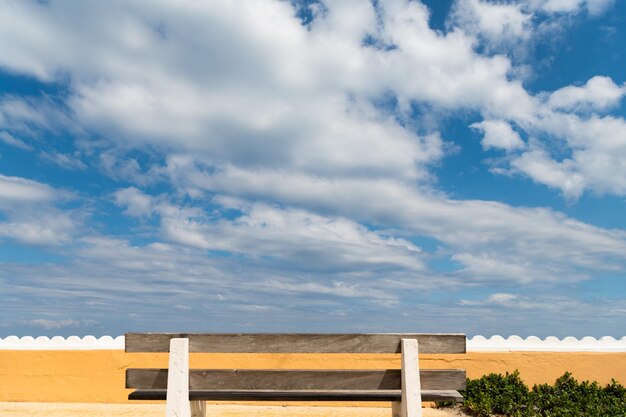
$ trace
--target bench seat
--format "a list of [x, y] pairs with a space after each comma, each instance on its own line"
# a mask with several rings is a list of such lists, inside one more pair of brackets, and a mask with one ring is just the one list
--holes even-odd
[[[189, 401], [219, 401], [223, 400], [244, 401], [373, 401], [393, 402], [401, 400], [402, 392], [398, 390], [306, 390], [299, 391], [289, 390], [189, 390]], [[421, 390], [422, 401], [449, 401], [460, 402], [464, 399], [457, 390]], [[155, 389], [153, 390], [136, 390], [129, 395], [130, 400], [166, 400], [167, 389]]]

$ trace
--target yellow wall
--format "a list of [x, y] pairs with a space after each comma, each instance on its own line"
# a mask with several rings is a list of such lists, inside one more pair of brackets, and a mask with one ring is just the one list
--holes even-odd
[[[129, 367], [167, 367], [167, 354], [125, 353], [121, 350], [41, 351], [20, 351], [0, 350], [0, 402], [80, 402], [125, 403], [130, 390], [124, 389], [125, 369]], [[466, 370], [469, 378], [476, 378], [491, 372], [501, 373], [518, 369], [523, 379], [529, 384], [552, 382], [566, 371], [570, 371], [579, 380], [595, 380], [604, 384], [612, 378], [626, 385], [626, 353], [566, 353], [544, 352], [473, 352], [463, 355], [423, 355], [420, 360], [422, 368], [457, 368]], [[399, 359], [396, 355], [344, 354], [323, 355], [311, 354], [195, 354], [191, 354], [191, 368], [290, 368], [313, 369], [317, 368], [338, 369], [376, 369], [399, 368]]]

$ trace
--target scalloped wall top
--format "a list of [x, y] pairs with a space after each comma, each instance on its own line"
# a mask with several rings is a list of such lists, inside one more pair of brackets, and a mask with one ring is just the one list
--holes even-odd
[[550, 336], [544, 339], [534, 336], [524, 338], [514, 335], [507, 338], [497, 335], [488, 338], [478, 335], [467, 340], [467, 350], [488, 352], [493, 351], [534, 351], [557, 352], [626, 352], [626, 336], [619, 339], [615, 339], [609, 336], [602, 337], [598, 339], [587, 336], [580, 339], [571, 336], [560, 339], [554, 336]]
[[[467, 352], [541, 351], [552, 352], [626, 352], [626, 336], [618, 339], [608, 336], [597, 339], [593, 337], [584, 337], [580, 339], [569, 337], [559, 339], [553, 336], [542, 339], [535, 336], [524, 338], [515, 335], [507, 338], [497, 335], [488, 338], [478, 335], [467, 339]], [[67, 337], [55, 336], [51, 338], [43, 336], [38, 337], [26, 336], [22, 337], [10, 336], [0, 339], [0, 350], [99, 350], [124, 349], [124, 336], [118, 336], [114, 338], [110, 336], [97, 337], [89, 335], [83, 337], [73, 336]]]
[[29, 336], [20, 337], [14, 336], [9, 336], [5, 338], [0, 338], [0, 350], [101, 350], [124, 349], [124, 336], [118, 336], [114, 338], [110, 336], [104, 336], [97, 338], [91, 334], [83, 337], [75, 336], [70, 336], [66, 338], [59, 336], [55, 336], [51, 338], [44, 336], [35, 337]]

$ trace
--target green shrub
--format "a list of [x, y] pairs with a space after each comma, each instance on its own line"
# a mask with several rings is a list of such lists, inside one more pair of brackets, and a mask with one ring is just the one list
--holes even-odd
[[532, 414], [528, 414], [529, 400], [529, 389], [522, 381], [519, 376], [519, 372], [515, 371], [512, 375], [508, 373], [504, 376], [497, 374], [490, 374], [476, 380], [467, 379], [467, 385], [464, 395], [464, 408], [479, 417], [488, 417], [494, 414], [500, 414], [518, 417], [532, 416]]
[[535, 385], [531, 390], [521, 381], [518, 370], [513, 373], [504, 375], [491, 374], [475, 380], [468, 379], [466, 389], [463, 393], [464, 397], [463, 409], [477, 417], [489, 417], [495, 415], [518, 417], [626, 417], [626, 388], [613, 380], [607, 386], [603, 387], [596, 382], [585, 381], [580, 383], [574, 379], [570, 373], [566, 373], [552, 385], [546, 384]]
[[543, 417], [626, 417], [626, 389], [613, 380], [610, 384], [603, 388], [596, 382], [589, 383], [587, 380], [579, 384], [570, 373], [565, 373], [562, 377], [558, 378], [554, 385], [543, 384], [534, 386], [531, 395], [538, 411], [536, 415]]

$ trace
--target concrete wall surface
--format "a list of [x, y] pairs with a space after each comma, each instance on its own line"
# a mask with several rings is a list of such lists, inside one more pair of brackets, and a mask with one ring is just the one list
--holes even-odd
[[[113, 403], [126, 403], [129, 390], [124, 388], [125, 370], [130, 367], [145, 368], [167, 368], [167, 354], [126, 353], [119, 349], [63, 350], [0, 350], [0, 402]], [[479, 352], [473, 351], [463, 355], [420, 355], [420, 367], [434, 369], [456, 368], [466, 370], [469, 378], [476, 378], [491, 372], [501, 373], [519, 370], [526, 384], [551, 383], [568, 370], [579, 380], [595, 380], [605, 385], [612, 378], [626, 385], [626, 352], [577, 352], [507, 351]], [[361, 354], [191, 354], [191, 368], [290, 369], [387, 369], [400, 368], [399, 355]]]

